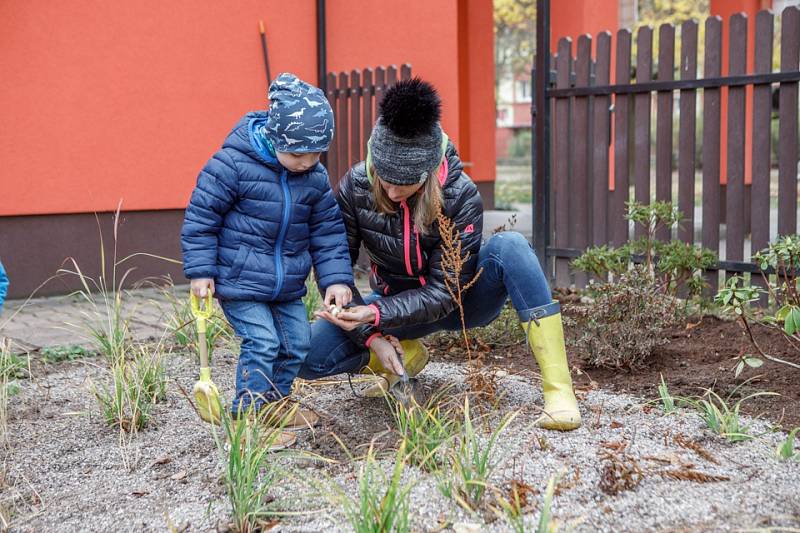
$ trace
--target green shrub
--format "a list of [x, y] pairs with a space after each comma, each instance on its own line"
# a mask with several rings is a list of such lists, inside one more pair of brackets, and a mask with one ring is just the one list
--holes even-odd
[[657, 232], [664, 228], [672, 229], [682, 219], [679, 210], [668, 202], [655, 202], [649, 205], [633, 202], [628, 204], [627, 219], [644, 228], [644, 236], [617, 248], [606, 245], [589, 249], [572, 263], [573, 267], [591, 274], [602, 280], [613, 280], [591, 284], [590, 291], [594, 299], [588, 306], [575, 308], [578, 336], [574, 343], [592, 365], [615, 368], [638, 366], [649, 357], [656, 346], [667, 343], [662, 331], [677, 324], [687, 307], [678, 305], [677, 297], [681, 290], [698, 297], [706, 285], [702, 273], [716, 262], [715, 255], [711, 251], [678, 241], [661, 241], [656, 239]]
[[711, 251], [679, 240], [661, 241], [656, 239], [657, 232], [663, 228], [671, 229], [680, 222], [682, 216], [678, 209], [668, 202], [658, 202], [648, 205], [633, 202], [628, 204], [626, 219], [645, 228], [646, 234], [642, 237], [616, 248], [605, 245], [588, 249], [578, 258], [571, 263], [574, 268], [592, 274], [601, 279], [607, 279], [610, 273], [616, 277], [629, 270], [635, 262], [643, 263], [652, 278], [654, 289], [674, 296], [681, 288], [685, 288], [690, 294], [696, 296], [700, 295], [705, 285], [702, 275], [704, 270], [714, 265], [717, 256]]
[[[800, 273], [800, 235], [782, 236], [766, 248], [755, 254], [754, 258], [762, 270], [772, 269], [774, 275], [762, 275], [764, 288], [752, 285], [742, 276], [732, 276], [715, 296], [715, 301], [741, 321], [757, 354], [743, 354], [736, 368], [737, 377], [746, 366], [759, 367], [763, 361], [758, 356], [774, 362], [800, 369], [800, 365], [771, 355], [758, 341], [751, 325], [757, 323], [780, 332], [786, 339], [788, 344], [795, 352], [800, 354]], [[768, 295], [770, 307], [763, 312], [754, 313], [751, 304]]]
[[577, 325], [574, 329], [578, 334], [571, 342], [592, 366], [611, 368], [634, 368], [640, 366], [651, 354], [654, 348], [670, 341], [662, 332], [680, 321], [676, 311], [678, 307], [676, 299], [653, 288], [652, 279], [643, 265], [636, 265], [630, 271], [623, 273], [615, 283], [606, 283], [596, 288], [594, 300], [590, 305], [572, 308]]

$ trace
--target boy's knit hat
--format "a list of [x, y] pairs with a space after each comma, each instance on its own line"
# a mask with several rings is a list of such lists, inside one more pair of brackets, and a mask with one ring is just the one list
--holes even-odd
[[443, 154], [442, 130], [439, 122], [441, 114], [441, 100], [435, 88], [429, 83], [417, 78], [398, 82], [387, 90], [379, 108], [379, 117], [370, 137], [368, 159], [381, 179], [396, 185], [411, 185], [424, 182], [441, 162]]
[[334, 133], [334, 121], [333, 112], [326, 97], [320, 89], [301, 80], [291, 73], [281, 73], [271, 84], [269, 90], [270, 106], [267, 119], [266, 134], [276, 151], [296, 153], [323, 152], [327, 150], [332, 141]]

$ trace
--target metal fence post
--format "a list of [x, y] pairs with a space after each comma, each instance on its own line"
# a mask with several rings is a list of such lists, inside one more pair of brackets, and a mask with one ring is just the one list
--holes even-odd
[[547, 93], [550, 74], [550, 47], [549, 43], [550, 33], [550, 0], [537, 0], [536, 25], [536, 50], [535, 67], [532, 74], [534, 90], [531, 112], [534, 125], [532, 139], [532, 145], [533, 227], [533, 243], [538, 259], [549, 281], [552, 277], [552, 270], [548, 263], [547, 249], [550, 243], [550, 114], [549, 97]]

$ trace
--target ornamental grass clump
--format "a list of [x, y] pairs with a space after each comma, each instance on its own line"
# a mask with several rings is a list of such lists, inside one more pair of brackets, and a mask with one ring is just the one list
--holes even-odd
[[408, 405], [388, 397], [393, 413], [395, 426], [406, 451], [406, 460], [412, 464], [430, 472], [438, 471], [443, 465], [443, 449], [454, 437], [460, 431], [460, 424], [454, 416], [453, 410], [443, 405], [451, 388], [447, 387], [434, 394], [421, 406], [413, 397]]
[[438, 475], [439, 479], [438, 485], [441, 493], [446, 497], [451, 499], [468, 511], [476, 512], [482, 502], [484, 496], [490, 486], [489, 479], [500, 463], [496, 448], [498, 441], [518, 413], [514, 412], [506, 414], [486, 437], [482, 436], [475, 426], [471, 417], [469, 397], [464, 398], [462, 431], [454, 440], [446, 455], [445, 465]]

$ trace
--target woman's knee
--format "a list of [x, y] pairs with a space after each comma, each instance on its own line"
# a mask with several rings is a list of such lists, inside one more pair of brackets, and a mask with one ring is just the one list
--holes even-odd
[[529, 241], [521, 233], [513, 231], [503, 231], [490, 237], [483, 248], [487, 248], [487, 252], [497, 257], [504, 262], [507, 260], [508, 262], [523, 260], [526, 262], [534, 264], [538, 268], [540, 268], [538, 260]]
[[336, 371], [346, 360], [351, 359], [355, 352], [360, 351], [340, 328], [324, 320], [317, 320], [311, 327], [311, 334], [310, 349], [298, 375], [305, 379], [313, 379], [330, 375]]

